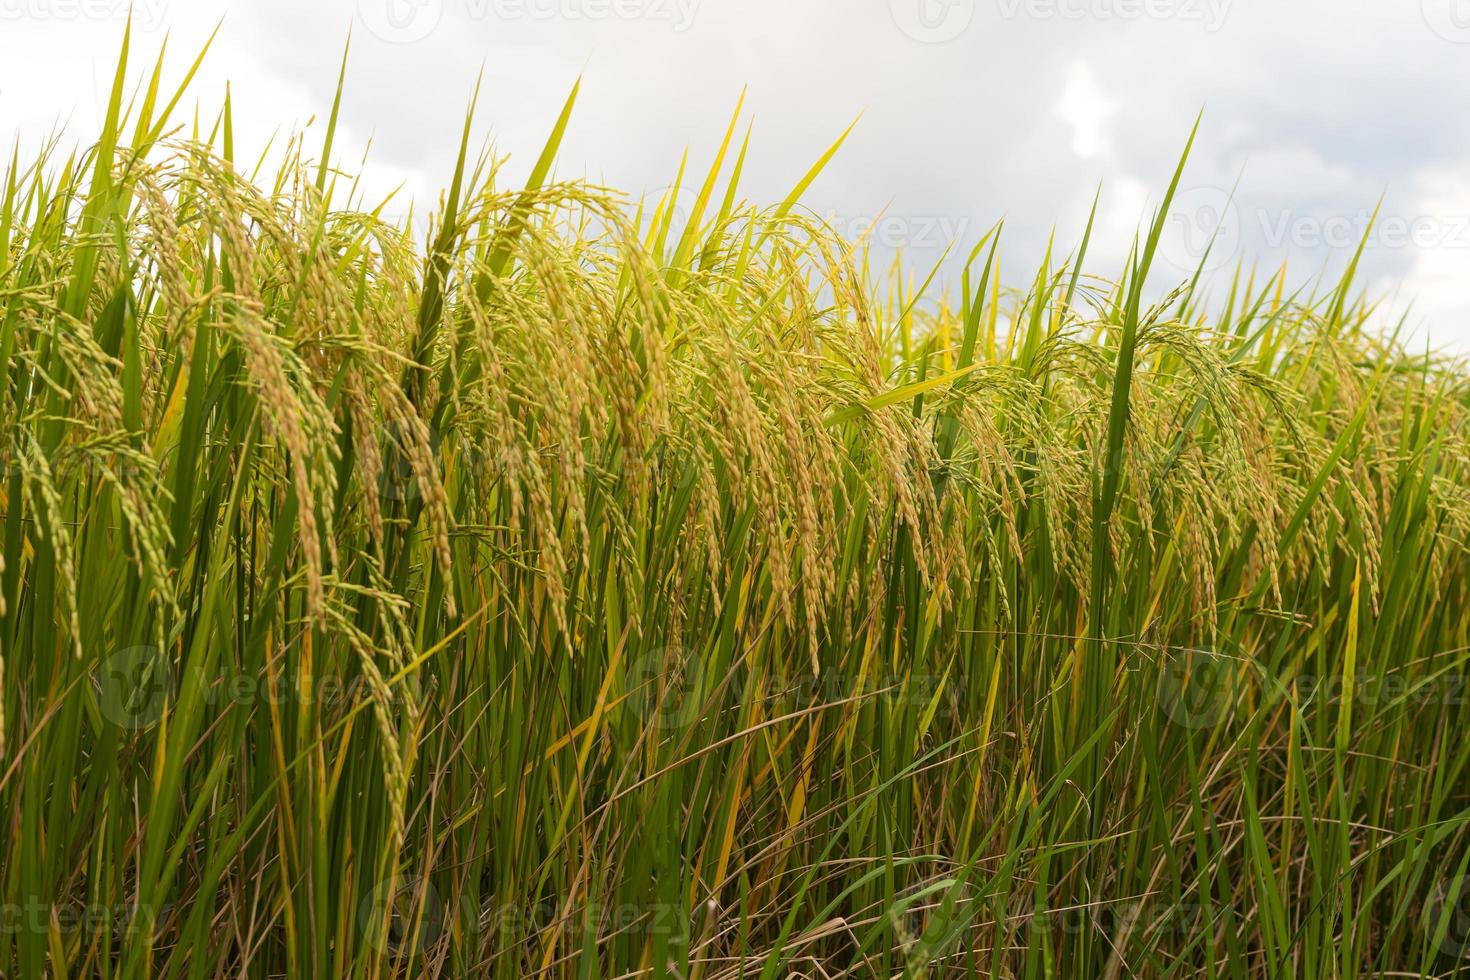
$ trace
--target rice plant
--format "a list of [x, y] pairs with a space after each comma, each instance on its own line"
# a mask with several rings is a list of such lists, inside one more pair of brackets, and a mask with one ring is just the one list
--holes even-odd
[[972, 245], [951, 292], [886, 269], [804, 209], [800, 199], [838, 145], [774, 207], [744, 201], [739, 111], [707, 172], [650, 201], [554, 176], [575, 90], [524, 186], [508, 186], [470, 119], [432, 218], [391, 221], [332, 157], [333, 110], [324, 145], [236, 148], [228, 100], [213, 121], [174, 123], [196, 60], [175, 95], [159, 65], [135, 80], [125, 44], [99, 139], [82, 152], [13, 153], [0, 190], [0, 416], [2, 435], [0, 976], [125, 978], [798, 977], [1353, 977], [1470, 975], [1470, 548], [1470, 372], [1450, 358], [1407, 350], [1353, 280], [1296, 289], [1286, 271], [1174, 282], [1152, 266], [1178, 172], [1116, 282], [1087, 273], [1087, 243], [1007, 280], [999, 227]]

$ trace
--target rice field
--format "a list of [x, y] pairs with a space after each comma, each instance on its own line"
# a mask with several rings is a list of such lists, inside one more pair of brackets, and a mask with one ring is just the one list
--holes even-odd
[[1162, 208], [1143, 224], [1123, 277], [1090, 274], [1087, 236], [1026, 270], [1007, 262], [1003, 228], [958, 245], [955, 282], [871, 266], [864, 242], [838, 236], [800, 202], [841, 141], [779, 203], [749, 203], [739, 187], [751, 140], [738, 111], [708, 173], [687, 171], [662, 200], [556, 178], [556, 151], [573, 118], [574, 90], [527, 182], [509, 185], [470, 115], [439, 199], [400, 222], [363, 194], [327, 138], [237, 148], [228, 103], [188, 118], [190, 63], [136, 67], [125, 44], [102, 131], [80, 152], [14, 153], [0, 185], [0, 604], [0, 977], [207, 978], [1222, 978], [1470, 977], [1470, 373], [1461, 361], [1404, 346], [1348, 270], [1336, 283], [1250, 268], [1175, 282], [1154, 260], [1179, 173], [1158, 175]]

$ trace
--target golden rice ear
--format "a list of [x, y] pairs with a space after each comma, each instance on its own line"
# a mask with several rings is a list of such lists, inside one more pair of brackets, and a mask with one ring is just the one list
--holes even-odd
[[[229, 115], [185, 141], [159, 142], [156, 77], [136, 100], [145, 155], [116, 145], [127, 111], [121, 82], [96, 150], [0, 184], [0, 418], [12, 467], [0, 491], [0, 807], [15, 843], [0, 850], [0, 907], [40, 913], [0, 932], [0, 975], [536, 976], [677, 973], [845, 976], [902, 963], [911, 973], [1123, 974], [1141, 964], [1249, 976], [1327, 962], [1318, 972], [1452, 971], [1467, 939], [1424, 924], [1450, 895], [1466, 830], [1463, 690], [1470, 522], [1465, 369], [1369, 336], [1370, 312], [1342, 283], [1327, 296], [1285, 298], [1280, 277], [1218, 316], [1195, 284], [1105, 282], [1066, 262], [1002, 286], [998, 231], [983, 238], [957, 297], [871, 255], [790, 199], [769, 210], [718, 197], [723, 149], [690, 210], [673, 193], [650, 220], [614, 192], [553, 174], [564, 114], [527, 187], [503, 188], [500, 160], [466, 152], [430, 221], [353, 199], [340, 164], [296, 133], [254, 170], [238, 165]], [[71, 909], [137, 908], [127, 931], [73, 929]], [[1158, 923], [1165, 917], [1204, 905], [1211, 923]]]

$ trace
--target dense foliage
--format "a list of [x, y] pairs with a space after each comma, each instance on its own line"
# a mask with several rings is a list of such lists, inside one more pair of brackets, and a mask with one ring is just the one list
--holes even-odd
[[0, 371], [3, 721], [0, 976], [249, 977], [1361, 977], [1465, 971], [1469, 848], [1470, 390], [1460, 366], [1385, 341], [1351, 277], [1315, 293], [1241, 271], [1207, 304], [1201, 283], [1148, 275], [1168, 200], [1116, 283], [1082, 273], [1086, 248], [1003, 289], [997, 230], [972, 252], [950, 303], [868, 270], [862, 245], [834, 235], [798, 204], [820, 164], [779, 207], [756, 208], [737, 194], [746, 147], [728, 137], [686, 213], [552, 176], [571, 101], [526, 187], [503, 188], [498, 160], [464, 151], [424, 241], [359, 198], [350, 179], [294, 140], [268, 175], [234, 149], [228, 105], [213, 126], [174, 129], [158, 73], [130, 98], [125, 55], [101, 140], [81, 155], [12, 162], [0, 194]]

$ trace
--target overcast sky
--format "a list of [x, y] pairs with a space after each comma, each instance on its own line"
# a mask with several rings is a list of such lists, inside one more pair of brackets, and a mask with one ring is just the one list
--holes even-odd
[[[558, 169], [635, 192], [668, 186], [687, 146], [695, 170], [707, 165], [743, 87], [755, 131], [745, 190], [756, 201], [778, 200], [854, 117], [862, 117], [850, 141], [806, 199], [816, 212], [855, 232], [881, 213], [876, 244], [933, 262], [950, 238], [970, 241], [1004, 217], [1010, 268], [1035, 262], [1053, 226], [1068, 248], [1078, 239], [1094, 192], [1103, 187], [1096, 254], [1099, 271], [1115, 272], [1135, 229], [1161, 192], [1198, 111], [1205, 118], [1163, 252], [1159, 278], [1185, 278], [1218, 222], [1217, 265], [1243, 254], [1270, 268], [1289, 258], [1295, 283], [1344, 266], [1381, 195], [1385, 206], [1364, 260], [1364, 282], [1399, 311], [1412, 301], [1417, 337], [1470, 351], [1470, 0], [295, 0], [134, 0], [135, 41], [150, 54], [170, 31], [176, 72], [220, 20], [223, 28], [192, 94], [212, 117], [230, 80], [241, 147], [327, 114], [348, 29], [353, 45], [343, 115], [344, 145], [356, 154], [371, 140], [371, 185], [431, 201], [449, 176], [467, 98], [483, 66], [480, 131], [527, 170], [573, 81], [586, 79]], [[112, 71], [128, 0], [0, 0], [0, 138], [33, 148], [60, 123], [73, 142], [93, 134]]]

